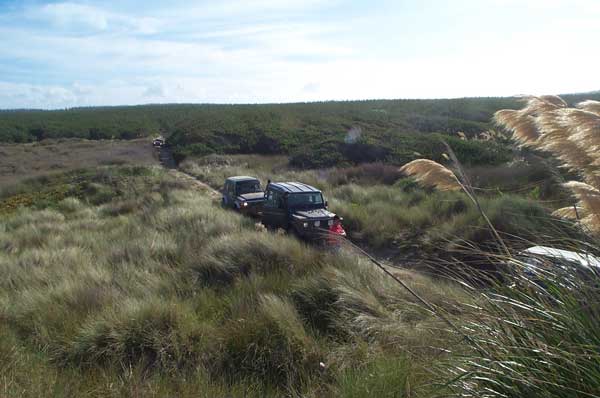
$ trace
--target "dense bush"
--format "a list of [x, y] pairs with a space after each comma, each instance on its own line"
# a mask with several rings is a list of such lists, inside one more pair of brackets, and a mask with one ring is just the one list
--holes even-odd
[[383, 162], [401, 165], [421, 157], [444, 162], [444, 154], [448, 151], [443, 142], [447, 142], [453, 149], [460, 161], [466, 165], [496, 165], [510, 160], [512, 155], [509, 149], [501, 143], [475, 140], [463, 140], [450, 136], [438, 134], [405, 134], [388, 132], [380, 136], [370, 136], [350, 145], [341, 140], [324, 142], [317, 140], [293, 150], [290, 159], [290, 164], [295, 167], [304, 168], [338, 167], [348, 165], [370, 162]]
[[[198, 156], [215, 153], [295, 154], [296, 164], [314, 167], [328, 166], [340, 161], [355, 163], [385, 160], [390, 157], [403, 162], [402, 156], [393, 153], [396, 149], [416, 151], [423, 145], [399, 142], [392, 145], [384, 145], [390, 136], [401, 136], [408, 133], [420, 135], [435, 132], [447, 135], [461, 131], [477, 133], [490, 127], [488, 121], [494, 111], [502, 107], [517, 107], [514, 99], [489, 98], [485, 99], [440, 100], [403, 100], [332, 102], [278, 105], [155, 105], [123, 107], [78, 108], [58, 111], [20, 110], [0, 113], [0, 142], [28, 142], [61, 137], [76, 137], [92, 139], [129, 139], [161, 133], [168, 136], [178, 162], [188, 156]], [[358, 128], [367, 137], [366, 141], [353, 144], [345, 144], [344, 139], [351, 128]]]

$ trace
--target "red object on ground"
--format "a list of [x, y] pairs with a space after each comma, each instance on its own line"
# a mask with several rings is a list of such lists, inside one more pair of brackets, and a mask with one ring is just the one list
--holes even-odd
[[328, 239], [328, 243], [331, 245], [339, 245], [340, 241], [339, 236], [344, 237], [346, 236], [346, 232], [339, 221], [338, 222], [334, 222], [334, 223], [329, 229]]

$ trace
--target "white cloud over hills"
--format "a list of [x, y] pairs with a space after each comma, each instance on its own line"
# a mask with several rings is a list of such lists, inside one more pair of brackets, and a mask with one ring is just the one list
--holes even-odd
[[590, 22], [600, 17], [600, 9], [591, 1], [577, 0], [578, 8], [571, 2], [555, 0], [542, 7], [538, 3], [506, 0], [444, 2], [431, 0], [417, 3], [383, 1], [256, 1], [227, 0], [216, 2], [92, 2], [20, 2], [0, 3], [0, 102], [0, 108], [59, 108], [77, 106], [129, 104], [156, 102], [205, 102], [238, 103], [308, 101], [338, 99], [406, 98], [509, 95], [524, 93], [562, 93], [597, 89], [600, 85], [595, 65], [600, 64], [600, 54], [591, 50], [600, 34], [600, 26]]

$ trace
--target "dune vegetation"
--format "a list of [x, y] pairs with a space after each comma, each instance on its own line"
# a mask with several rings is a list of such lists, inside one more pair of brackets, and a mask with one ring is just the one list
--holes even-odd
[[[414, 179], [407, 178], [397, 167], [379, 163], [343, 168], [307, 170], [290, 167], [286, 158], [256, 155], [212, 156], [190, 159], [181, 164], [181, 169], [218, 189], [228, 175], [253, 175], [259, 177], [265, 185], [267, 180], [280, 181], [302, 181], [322, 189], [331, 209], [343, 217], [345, 226], [353, 240], [384, 256], [400, 257], [396, 261], [421, 265], [428, 264], [427, 259], [434, 259], [434, 268], [440, 268], [435, 259], [457, 257], [473, 262], [488, 262], [486, 257], [478, 258], [474, 249], [495, 250], [495, 244], [490, 232], [476, 207], [463, 192], [445, 192], [420, 186]], [[562, 222], [550, 214], [557, 205], [569, 203], [560, 190], [548, 190], [554, 208], [539, 202], [539, 185], [533, 185], [529, 191], [512, 193], [513, 185], [518, 178], [526, 182], [530, 175], [523, 173], [520, 177], [521, 167], [517, 164], [515, 174], [505, 173], [495, 186], [489, 186], [488, 190], [480, 192], [482, 206], [496, 227], [507, 240], [512, 240], [516, 248], [552, 241], [556, 237], [568, 236], [575, 237], [579, 234], [570, 224]], [[497, 167], [486, 168], [488, 174]], [[508, 192], [502, 192], [505, 183]], [[480, 167], [476, 172], [484, 175]], [[540, 178], [534, 174], [533, 179]]]
[[542, 244], [600, 256], [598, 230], [600, 186], [598, 182], [598, 103], [587, 101], [573, 109], [557, 97], [531, 97], [522, 109], [497, 112], [498, 127], [512, 132], [521, 147], [512, 149], [509, 163], [461, 165], [445, 159], [417, 160], [401, 169], [393, 163], [374, 162], [313, 169], [299, 168], [288, 155], [253, 154], [189, 156], [179, 168], [218, 189], [226, 176], [250, 174], [263, 180], [300, 180], [323, 189], [331, 209], [343, 216], [351, 240], [385, 263], [377, 266], [349, 244], [332, 253], [281, 233], [264, 231], [254, 220], [221, 208], [204, 187], [178, 171], [167, 171], [157, 166], [103, 165], [96, 168], [57, 172], [1, 187], [0, 198], [0, 395], [8, 397], [68, 396], [349, 397], [551, 397], [600, 397], [598, 273], [568, 264], [558, 268], [543, 262], [532, 269], [519, 253], [527, 245]]
[[[208, 396], [370, 396], [374, 391], [383, 396], [416, 396], [435, 389], [436, 374], [429, 365], [447, 355], [443, 348], [457, 345], [438, 318], [418, 305], [413, 297], [369, 263], [352, 254], [328, 254], [291, 238], [257, 229], [253, 221], [222, 209], [200, 188], [157, 168], [105, 167], [87, 176], [98, 189], [51, 202], [40, 208], [23, 208], [4, 215], [0, 223], [0, 269], [3, 275], [0, 288], [0, 350], [3, 360], [0, 370], [0, 390], [3, 396]], [[431, 280], [414, 272], [397, 270], [404, 280], [430, 301], [446, 308], [457, 308], [466, 296], [455, 283]], [[95, 191], [112, 192], [99, 199]]]
[[[487, 253], [491, 260], [508, 265], [508, 283], [497, 285], [490, 291], [481, 293], [475, 311], [479, 315], [462, 328], [474, 350], [453, 366], [451, 373], [457, 376], [446, 385], [460, 395], [495, 397], [597, 397], [600, 390], [599, 379], [600, 370], [598, 349], [600, 345], [597, 332], [599, 324], [598, 284], [599, 272], [592, 258], [587, 266], [562, 261], [559, 265], [541, 257], [535, 265], [512, 253], [501, 237], [496, 237], [506, 251], [497, 257]], [[513, 132], [515, 139], [522, 145], [546, 152], [557, 158], [561, 167], [569, 169], [579, 178], [564, 184], [573, 194], [578, 202], [569, 207], [556, 210], [555, 214], [574, 220], [585, 236], [576, 240], [564, 235], [557, 235], [560, 245], [590, 258], [599, 254], [600, 187], [598, 183], [598, 148], [600, 141], [597, 133], [600, 126], [600, 102], [585, 101], [570, 109], [562, 98], [552, 96], [526, 97], [526, 106], [520, 110], [504, 110], [496, 113], [496, 122]], [[456, 174], [440, 165], [427, 160], [418, 160], [404, 167], [420, 181], [447, 189], [451, 180], [454, 189], [459, 185], [466, 193], [473, 192], [460, 168]]]

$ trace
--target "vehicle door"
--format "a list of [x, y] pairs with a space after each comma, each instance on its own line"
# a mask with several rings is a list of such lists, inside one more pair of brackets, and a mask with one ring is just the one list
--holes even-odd
[[227, 192], [229, 183], [230, 182], [226, 180], [223, 187], [221, 192], [222, 194], [222, 202], [223, 206], [227, 206], [228, 204]]
[[235, 193], [234, 195], [235, 188], [235, 184], [231, 181], [226, 181], [223, 191], [224, 206], [229, 207], [234, 207], [235, 203]]
[[285, 202], [283, 194], [278, 191], [268, 189], [265, 194], [266, 198], [263, 207], [262, 221], [266, 226], [274, 228], [282, 228], [287, 229], [287, 213], [285, 207]]

